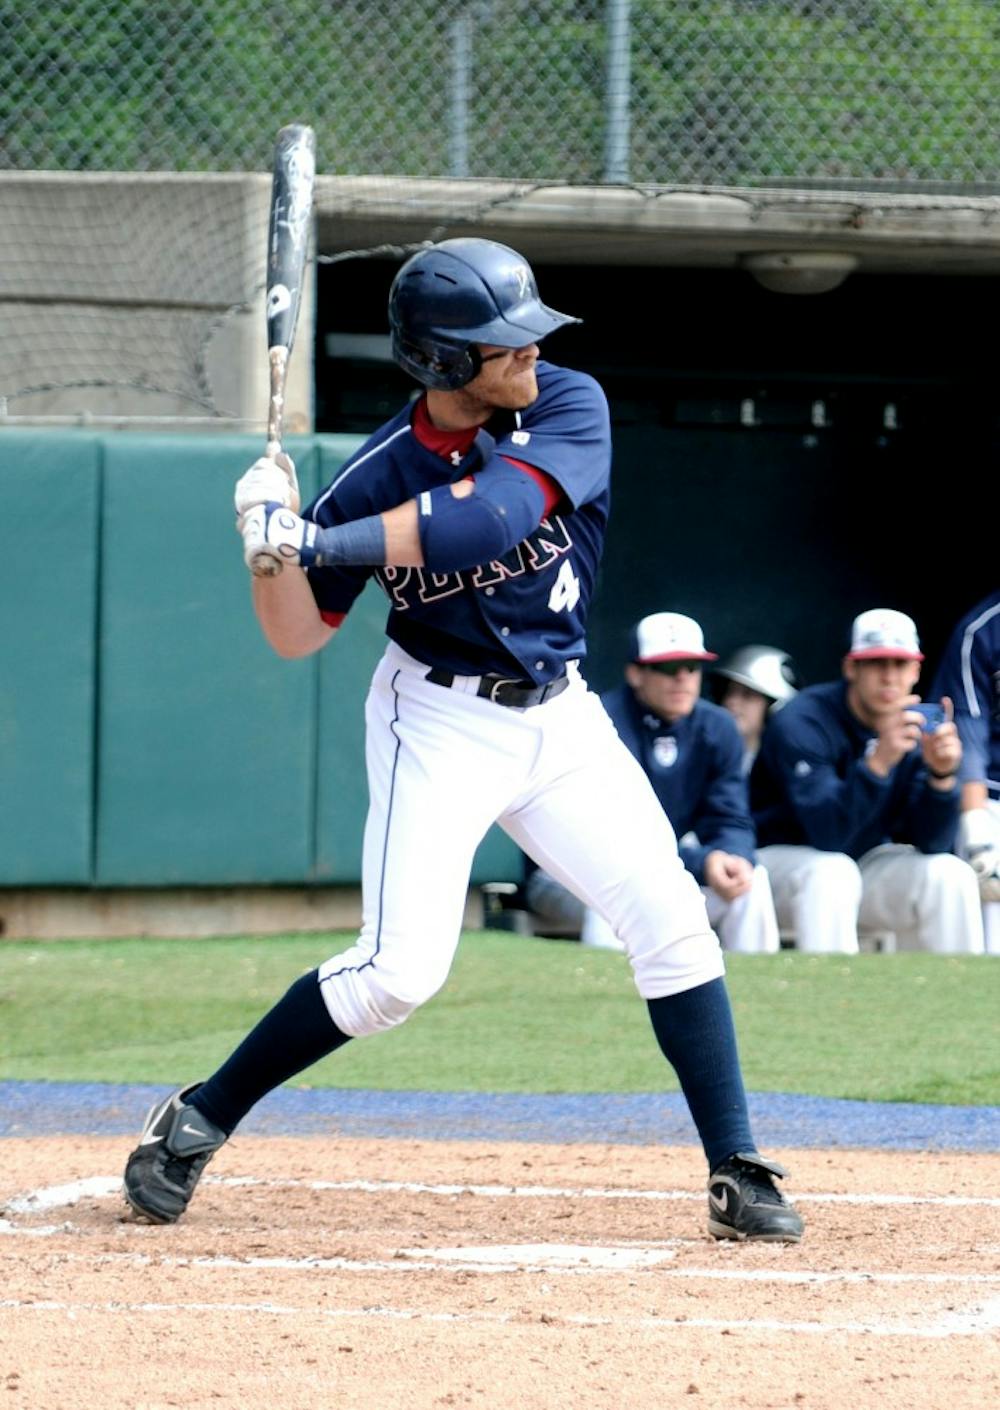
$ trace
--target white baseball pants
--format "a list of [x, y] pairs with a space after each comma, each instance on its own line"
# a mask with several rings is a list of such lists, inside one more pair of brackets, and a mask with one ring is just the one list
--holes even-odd
[[700, 889], [680, 862], [672, 829], [641, 767], [620, 740], [601, 703], [573, 666], [569, 688], [545, 703], [525, 710], [508, 709], [475, 695], [478, 677], [460, 678], [451, 689], [426, 681], [427, 668], [391, 642], [375, 673], [366, 706], [366, 753], [370, 799], [363, 849], [363, 925], [356, 944], [319, 967], [321, 990], [334, 1023], [346, 1035], [361, 1036], [394, 1026], [444, 985], [459, 939], [474, 851], [494, 821], [548, 872], [606, 918], [624, 942], [640, 995], [648, 1000], [697, 987], [724, 974], [723, 956], [708, 921]]
[[[747, 892], [731, 901], [724, 900], [709, 887], [700, 887], [705, 902], [709, 923], [716, 932], [724, 950], [747, 953], [777, 953], [780, 947], [780, 936], [768, 874], [765, 867], [756, 865], [751, 886]], [[581, 939], [585, 945], [616, 949], [623, 948], [606, 921], [597, 912], [585, 911], [582, 922]]]
[[798, 949], [816, 953], [858, 953], [858, 932], [892, 932], [898, 949], [921, 949], [943, 953], [984, 953], [983, 923], [975, 875], [967, 864], [952, 854], [924, 854], [909, 846], [890, 844], [870, 850], [857, 863], [845, 854], [825, 852], [805, 846], [773, 845], [759, 849], [759, 859], [769, 872], [780, 930], [793, 934]]

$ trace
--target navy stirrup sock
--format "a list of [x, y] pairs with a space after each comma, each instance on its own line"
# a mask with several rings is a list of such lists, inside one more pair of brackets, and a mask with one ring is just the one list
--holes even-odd
[[260, 1021], [228, 1059], [190, 1098], [190, 1104], [229, 1135], [256, 1102], [272, 1089], [349, 1041], [333, 1022], [321, 994], [317, 970], [314, 969], [293, 983], [286, 993]]
[[711, 1171], [735, 1151], [755, 1151], [740, 1066], [730, 1005], [724, 980], [720, 978], [684, 992], [647, 1001], [655, 1036], [663, 1053], [676, 1072], [703, 1145]]

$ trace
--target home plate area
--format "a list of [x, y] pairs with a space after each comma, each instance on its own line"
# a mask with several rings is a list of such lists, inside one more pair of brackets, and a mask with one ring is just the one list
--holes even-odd
[[799, 1246], [718, 1244], [705, 1233], [704, 1169], [695, 1148], [236, 1136], [213, 1161], [186, 1216], [174, 1226], [136, 1222], [120, 1198], [120, 1173], [130, 1142], [106, 1137], [7, 1138], [0, 1182], [0, 1341], [11, 1406], [156, 1410], [162, 1407], [437, 1407], [748, 1407], [968, 1407], [1000, 1404], [1000, 1237], [999, 1158], [988, 1154], [792, 1150], [774, 1153], [792, 1170], [788, 1191], [807, 1221]]

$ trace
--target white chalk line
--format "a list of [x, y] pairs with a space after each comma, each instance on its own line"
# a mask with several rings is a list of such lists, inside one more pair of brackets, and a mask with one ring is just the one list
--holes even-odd
[[[702, 1191], [524, 1185], [425, 1183], [409, 1181], [346, 1180], [338, 1181], [242, 1176], [206, 1177], [204, 1183], [234, 1188], [245, 1187], [374, 1193], [397, 1193], [454, 1196], [469, 1194], [488, 1198], [627, 1199], [650, 1201], [702, 1201], [705, 1197]], [[121, 1193], [121, 1177], [98, 1176], [38, 1189], [8, 1200], [2, 1211], [6, 1214], [33, 1213], [72, 1206], [87, 1197], [104, 1198]], [[1000, 1207], [1000, 1198], [948, 1195], [802, 1193], [794, 1195], [794, 1203], [845, 1204], [868, 1206]]]
[[637, 1272], [654, 1269], [658, 1279], [728, 1281], [796, 1286], [843, 1285], [877, 1285], [1000, 1286], [1000, 1273], [919, 1273], [680, 1267], [665, 1266], [677, 1255], [674, 1249], [632, 1243], [613, 1245], [489, 1245], [434, 1249], [399, 1249], [390, 1260], [310, 1256], [295, 1258], [271, 1256], [179, 1255], [132, 1253], [59, 1253], [60, 1264], [113, 1265], [152, 1268], [176, 1267], [257, 1271], [323, 1271], [391, 1273], [452, 1272], [594, 1275], [614, 1271]]
[[537, 1321], [582, 1328], [669, 1329], [672, 1336], [686, 1328], [715, 1330], [830, 1335], [854, 1334], [932, 1339], [960, 1336], [992, 1335], [1000, 1325], [1000, 1298], [961, 1312], [949, 1312], [945, 1316], [923, 1322], [861, 1321], [826, 1322], [761, 1319], [678, 1318], [645, 1316], [596, 1317], [577, 1314], [529, 1317], [522, 1313], [459, 1313], [388, 1307], [379, 1305], [345, 1308], [300, 1307], [268, 1302], [207, 1303], [201, 1302], [74, 1302], [2, 1299], [0, 1310], [65, 1313], [70, 1320], [84, 1313], [132, 1314], [136, 1313], [169, 1314], [192, 1311], [200, 1316], [213, 1313], [308, 1317], [339, 1320], [373, 1318], [440, 1323], [486, 1323], [507, 1324]]
[[[65, 1261], [224, 1268], [388, 1272], [457, 1271], [572, 1275], [654, 1270], [657, 1278], [791, 1284], [924, 1284], [986, 1286], [1000, 1283], [1000, 1275], [839, 1272], [664, 1267], [674, 1254], [662, 1241], [657, 1248], [632, 1244], [605, 1248], [577, 1245], [522, 1245], [400, 1250], [393, 1260], [238, 1258], [207, 1256], [191, 1258], [137, 1254], [67, 1255]], [[684, 1327], [778, 1333], [845, 1334], [932, 1338], [994, 1334], [1000, 1326], [1000, 1297], [962, 1311], [953, 1309], [917, 1323], [895, 1321], [818, 1323], [774, 1319], [662, 1318], [605, 1318], [570, 1315], [553, 1319], [572, 1326]], [[423, 1193], [453, 1196], [467, 1193], [510, 1198], [580, 1198], [701, 1199], [703, 1195], [687, 1191], [614, 1190], [598, 1187], [573, 1187], [425, 1184], [420, 1182], [263, 1180], [253, 1177], [209, 1177], [212, 1183], [232, 1187], [299, 1188], [346, 1191]], [[300, 1316], [307, 1310], [268, 1302], [212, 1303], [32, 1302], [13, 1299], [0, 1301], [0, 1309], [56, 1311], [73, 1318], [83, 1313], [244, 1312], [257, 1315]], [[23, 1214], [70, 1207], [83, 1199], [121, 1196], [120, 1179], [99, 1176], [35, 1190], [8, 1202], [4, 1212]], [[444, 1313], [376, 1306], [338, 1309], [307, 1309], [323, 1317], [344, 1319], [372, 1317], [433, 1322], [524, 1321], [523, 1315]], [[799, 1197], [815, 1201], [881, 1204], [996, 1205], [998, 1200], [950, 1196], [818, 1195]], [[73, 1224], [24, 1227], [0, 1218], [0, 1233], [56, 1233], [73, 1231]]]

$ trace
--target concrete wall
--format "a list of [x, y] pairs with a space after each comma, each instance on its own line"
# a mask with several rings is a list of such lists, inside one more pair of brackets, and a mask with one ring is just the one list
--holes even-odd
[[[264, 295], [270, 174], [75, 173], [7, 172], [0, 175], [0, 311], [5, 331], [0, 347], [0, 413], [10, 418], [63, 416], [91, 422], [117, 418], [221, 418], [264, 433], [268, 394]], [[313, 426], [312, 354], [314, 267], [310, 262], [289, 374], [285, 426], [290, 433], [307, 433]]]

